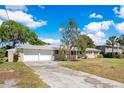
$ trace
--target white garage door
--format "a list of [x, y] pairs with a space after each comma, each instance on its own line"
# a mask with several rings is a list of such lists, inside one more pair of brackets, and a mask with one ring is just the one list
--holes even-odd
[[49, 60], [47, 61], [53, 60], [53, 51], [51, 50], [39, 50], [39, 59], [40, 61], [44, 61], [47, 60], [45, 61]]
[[53, 51], [51, 50], [32, 50], [34, 49], [30, 50], [26, 49], [28, 50], [24, 50], [24, 62], [32, 62], [36, 61], [37, 63], [37, 61], [41, 62], [50, 61], [54, 59], [52, 55], [53, 55]]
[[24, 50], [24, 62], [37, 61], [38, 61], [38, 50]]

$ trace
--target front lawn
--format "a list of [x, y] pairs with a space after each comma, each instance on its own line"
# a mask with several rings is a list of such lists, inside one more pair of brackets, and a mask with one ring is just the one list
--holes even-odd
[[20, 62], [10, 62], [6, 63], [0, 64], [0, 84], [3, 84], [4, 86], [5, 81], [8, 80], [14, 80], [18, 82], [13, 87], [28, 88], [44, 88], [48, 87], [40, 78], [39, 80], [39, 76], [33, 73], [31, 69], [24, 64]]
[[115, 59], [103, 58], [100, 58], [96, 59], [83, 59], [82, 61], [72, 62], [65, 62], [61, 64], [62, 66], [70, 68], [76, 70], [85, 72], [97, 75], [98, 76], [105, 77], [103, 78], [108, 78], [114, 80], [119, 81], [123, 83], [124, 83], [124, 59]]

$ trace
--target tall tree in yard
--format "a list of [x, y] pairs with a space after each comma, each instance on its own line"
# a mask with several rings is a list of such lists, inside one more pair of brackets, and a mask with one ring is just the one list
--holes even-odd
[[124, 48], [124, 35], [121, 35], [119, 38], [119, 42], [120, 46]]
[[109, 37], [110, 38], [106, 41], [106, 45], [108, 45], [112, 47], [112, 55], [114, 55], [114, 48], [115, 46], [118, 42], [118, 38], [116, 36], [113, 36]]
[[123, 53], [124, 55], [124, 35], [121, 35], [119, 38], [119, 42], [121, 49], [122, 47]]
[[80, 32], [77, 25], [74, 21], [73, 19], [70, 19], [68, 23], [60, 28], [62, 29], [61, 32], [62, 36], [61, 40], [63, 47], [64, 45], [69, 53], [69, 58], [70, 60], [71, 51], [72, 47], [78, 47], [79, 44], [77, 43], [79, 43], [78, 40], [79, 42]]
[[0, 35], [1, 43], [12, 43], [12, 47], [16, 47], [14, 46], [18, 43], [24, 43], [22, 44], [29, 42], [30, 44], [37, 45], [43, 45], [46, 43], [44, 42], [38, 38], [38, 37], [35, 32], [30, 32], [29, 28], [28, 27], [23, 25], [11, 20], [10, 20], [8, 21], [3, 22], [1, 26], [0, 27]]
[[45, 45], [46, 43], [39, 39], [36, 33], [35, 32], [31, 32], [30, 31], [29, 36], [28, 42], [33, 45]]
[[[28, 34], [29, 30], [28, 27], [25, 26], [17, 23], [17, 22], [11, 20], [3, 22], [0, 28], [1, 29], [0, 32], [1, 36], [0, 37], [2, 42], [6, 43], [7, 41], [7, 43], [10, 42], [11, 42], [13, 47], [15, 47], [15, 44], [20, 42], [21, 43], [27, 42], [26, 41], [27, 37], [28, 39]], [[25, 34], [25, 38], [24, 36]], [[25, 33], [26, 32], [28, 33]]]
[[[82, 50], [82, 52], [84, 52], [82, 53], [83, 55], [85, 55], [85, 50], [86, 50], [86, 48], [95, 48], [95, 45], [92, 39], [88, 36], [87, 35], [81, 35], [79, 40], [79, 46], [80, 46], [80, 48]], [[84, 54], [83, 53], [84, 53]]]

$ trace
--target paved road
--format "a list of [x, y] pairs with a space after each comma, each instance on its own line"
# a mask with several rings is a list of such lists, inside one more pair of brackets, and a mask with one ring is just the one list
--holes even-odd
[[90, 74], [78, 71], [76, 71], [66, 68], [59, 66], [57, 62], [39, 62], [41, 63], [37, 62], [26, 62], [28, 63], [24, 63], [26, 64], [36, 72], [34, 73], [37, 73], [43, 81], [47, 83], [50, 87], [55, 88], [109, 88], [120, 87], [118, 88], [124, 87], [124, 84], [123, 84], [119, 82], [103, 78]]

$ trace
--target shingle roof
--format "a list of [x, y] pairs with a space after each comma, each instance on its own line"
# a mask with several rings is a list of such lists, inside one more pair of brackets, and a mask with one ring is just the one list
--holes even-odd
[[100, 52], [101, 50], [93, 48], [86, 48], [86, 51], [95, 51]]
[[54, 50], [60, 48], [57, 46], [45, 45], [42, 46], [38, 45], [19, 45], [21, 46], [17, 46], [17, 48], [30, 49], [43, 49]]

